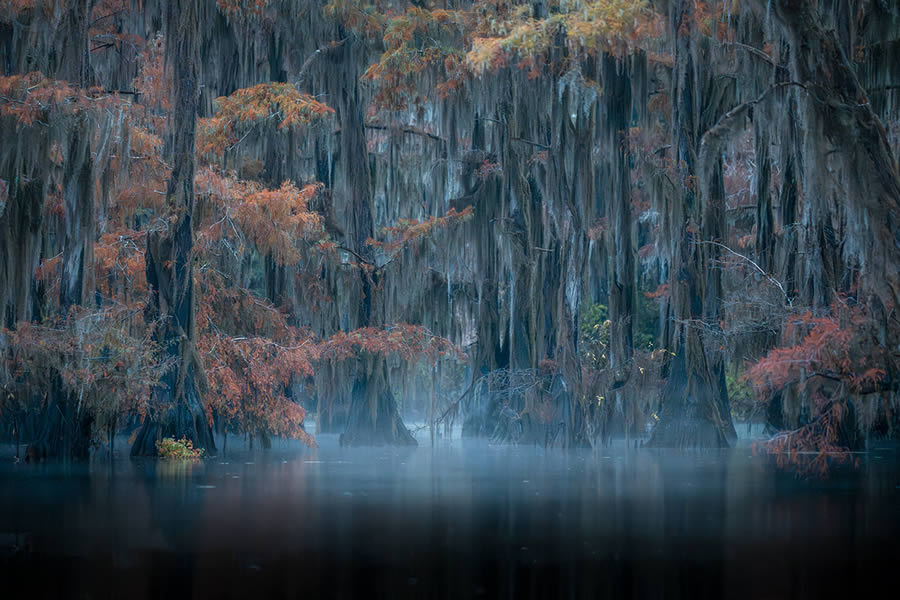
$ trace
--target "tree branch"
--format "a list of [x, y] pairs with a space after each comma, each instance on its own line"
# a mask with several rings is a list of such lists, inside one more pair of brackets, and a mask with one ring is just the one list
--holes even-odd
[[754, 267], [756, 271], [762, 275], [779, 289], [790, 307], [792, 304], [792, 300], [780, 282], [764, 270], [754, 261], [748, 257], [737, 252], [725, 245], [718, 242], [712, 241], [697, 240], [695, 243], [700, 244], [707, 244], [716, 246], [725, 250], [735, 256], [742, 259]]
[[344, 38], [340, 40], [332, 42], [326, 46], [319, 48], [314, 52], [305, 60], [298, 73], [296, 81], [294, 83], [295, 86], [301, 86], [305, 78], [308, 71], [316, 59], [321, 56], [328, 54], [342, 47], [348, 38]]

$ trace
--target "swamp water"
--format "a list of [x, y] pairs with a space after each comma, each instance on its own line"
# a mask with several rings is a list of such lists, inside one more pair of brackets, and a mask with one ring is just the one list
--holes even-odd
[[564, 451], [453, 440], [414, 449], [344, 449], [333, 436], [320, 436], [317, 451], [285, 443], [266, 451], [229, 450], [228, 455], [193, 463], [96, 458], [89, 464], [16, 464], [7, 456], [0, 463], [0, 583], [4, 597], [101, 598], [253, 597], [258, 598], [616, 598], [831, 597], [847, 590], [852, 598], [875, 593], [886, 583], [896, 590], [900, 525], [900, 463], [896, 447], [873, 447], [857, 467], [838, 466], [825, 479], [798, 477], [744, 447], [718, 452], [687, 452], [613, 449]]

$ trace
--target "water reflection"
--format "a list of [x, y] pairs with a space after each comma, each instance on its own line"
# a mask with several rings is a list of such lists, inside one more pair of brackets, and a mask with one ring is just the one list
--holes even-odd
[[899, 523], [900, 480], [896, 452], [887, 448], [855, 469], [838, 470], [827, 480], [805, 480], [780, 472], [745, 448], [713, 453], [575, 452], [451, 443], [432, 449], [347, 450], [326, 437], [316, 452], [290, 446], [193, 463], [116, 460], [83, 465], [0, 466], [0, 567], [4, 580], [26, 585], [38, 596], [218, 597], [323, 595], [329, 597], [658, 597], [805, 597], [854, 586], [855, 595], [888, 579]]

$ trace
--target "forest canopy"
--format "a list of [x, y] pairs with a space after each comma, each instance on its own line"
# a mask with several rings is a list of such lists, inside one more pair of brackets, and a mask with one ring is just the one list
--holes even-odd
[[771, 437], [762, 447], [784, 453], [856, 450], [869, 436], [896, 437], [900, 431], [900, 182], [897, 154], [900, 138], [900, 5], [878, 0], [485, 0], [90, 0], [83, 2], [4, 0], [0, 2], [0, 355], [0, 436], [29, 444], [34, 457], [83, 457], [119, 432], [131, 433], [133, 455], [155, 455], [161, 439], [187, 440], [210, 455], [228, 432], [267, 444], [276, 435], [316, 443], [306, 417], [314, 413], [317, 433], [336, 432], [344, 445], [417, 444], [403, 416], [424, 420], [433, 437], [457, 421], [465, 433], [504, 442], [570, 447], [606, 445], [612, 436], [641, 437], [656, 447], [725, 447], [735, 442], [735, 420], [764, 422]]

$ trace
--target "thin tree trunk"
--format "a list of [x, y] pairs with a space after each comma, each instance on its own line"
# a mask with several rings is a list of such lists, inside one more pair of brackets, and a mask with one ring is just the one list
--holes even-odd
[[629, 406], [632, 394], [621, 388], [630, 380], [633, 363], [633, 320], [635, 297], [635, 266], [632, 236], [632, 190], [629, 157], [628, 133], [632, 112], [632, 89], [627, 67], [619, 64], [616, 58], [605, 54], [603, 61], [604, 86], [607, 96], [606, 140], [612, 161], [609, 198], [606, 205], [610, 230], [607, 236], [608, 280], [610, 335], [609, 367], [612, 372], [611, 388], [607, 393], [614, 401], [617, 413], [620, 408], [627, 449], [629, 439]]
[[435, 362], [432, 367], [432, 383], [429, 421], [430, 425], [430, 438], [432, 447], [434, 446], [435, 440], [435, 418], [436, 408], [437, 386], [437, 366]]

